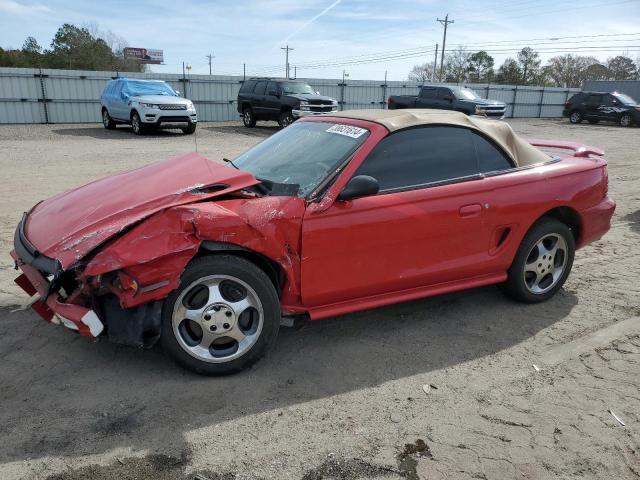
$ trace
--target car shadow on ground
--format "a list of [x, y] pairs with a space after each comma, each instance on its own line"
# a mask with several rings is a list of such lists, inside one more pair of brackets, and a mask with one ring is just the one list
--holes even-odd
[[[274, 350], [250, 370], [229, 377], [202, 377], [179, 368], [157, 348], [147, 351], [118, 346], [105, 341], [91, 342], [60, 327], [44, 323], [31, 312], [10, 313], [8, 309], [0, 310], [4, 333], [0, 337], [0, 358], [4, 361], [0, 373], [0, 436], [4, 439], [0, 452], [0, 462], [37, 459], [50, 455], [76, 456], [101, 453], [116, 447], [129, 446], [135, 451], [163, 445], [174, 454], [188, 451], [185, 435], [194, 429], [213, 426], [232, 419], [375, 386], [397, 379], [442, 369], [498, 352], [516, 345], [566, 317], [577, 303], [577, 296], [562, 289], [551, 301], [536, 305], [524, 305], [507, 300], [496, 287], [485, 287], [309, 323], [299, 330], [283, 329]], [[416, 379], [416, 392], [420, 387], [420, 379]]]
[[253, 137], [267, 137], [275, 133], [281, 129], [277, 124], [273, 125], [270, 124], [266, 125], [257, 125], [252, 128], [248, 128], [241, 125], [228, 125], [210, 126], [204, 127], [204, 129], [213, 132], [228, 134], [238, 134]]
[[640, 233], [640, 209], [630, 213], [621, 218], [624, 222], [629, 222], [631, 230], [636, 233]]
[[[53, 129], [52, 132], [58, 135], [64, 136], [87, 137], [98, 139], [110, 139], [133, 138], [138, 138], [132, 131], [131, 127], [125, 126], [119, 126], [111, 130], [106, 129], [100, 126], [88, 127], [67, 128]], [[139, 138], [152, 137], [161, 137], [184, 136], [184, 133], [178, 129], [158, 129], [156, 130], [149, 130], [139, 137]]]

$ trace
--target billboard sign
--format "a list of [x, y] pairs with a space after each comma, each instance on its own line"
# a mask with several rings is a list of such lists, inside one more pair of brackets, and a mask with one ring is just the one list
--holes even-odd
[[163, 50], [155, 49], [138, 48], [126, 47], [123, 51], [125, 59], [133, 59], [137, 60], [141, 63], [154, 64], [160, 64], [164, 63]]

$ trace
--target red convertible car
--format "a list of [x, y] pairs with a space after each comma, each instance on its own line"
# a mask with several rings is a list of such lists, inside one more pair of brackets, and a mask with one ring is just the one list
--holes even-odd
[[[274, 342], [282, 319], [300, 316], [313, 320], [437, 294], [498, 283], [511, 297], [524, 302], [546, 301], [560, 289], [571, 270], [575, 250], [600, 238], [609, 228], [616, 203], [608, 197], [607, 165], [599, 149], [568, 142], [520, 139], [506, 123], [469, 117], [461, 113], [435, 110], [366, 110], [309, 118], [294, 123], [226, 164], [214, 162], [194, 153], [111, 176], [42, 201], [25, 214], [16, 231], [12, 256], [22, 273], [15, 282], [36, 299], [32, 306], [45, 320], [64, 325], [87, 337], [106, 336], [114, 342], [148, 347], [159, 341], [179, 363], [200, 373], [221, 374], [239, 370], [257, 361]], [[537, 147], [566, 150], [565, 154], [545, 153]]]

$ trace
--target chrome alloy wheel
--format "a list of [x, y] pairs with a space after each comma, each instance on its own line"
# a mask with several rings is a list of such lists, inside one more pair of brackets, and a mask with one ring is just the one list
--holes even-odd
[[256, 292], [245, 282], [233, 276], [221, 275], [213, 275], [198, 279], [187, 287], [176, 300], [172, 316], [172, 328], [179, 345], [189, 354], [199, 360], [211, 363], [224, 363], [240, 357], [250, 350], [259, 338], [264, 324], [264, 313], [262, 304]]
[[580, 123], [581, 119], [582, 121], [582, 116], [578, 111], [571, 113], [570, 118], [571, 122], [574, 123]]
[[523, 272], [525, 284], [527, 288], [531, 293], [538, 294], [542, 294], [553, 288], [562, 277], [567, 264], [568, 248], [567, 244], [564, 238], [558, 234], [552, 233], [544, 236], [536, 242], [527, 256]]
[[132, 129], [135, 134], [139, 133], [141, 129], [140, 119], [138, 115], [134, 113], [132, 117]]
[[103, 125], [106, 127], [104, 128], [108, 128], [111, 122], [109, 115], [106, 109], [104, 110], [103, 111]]

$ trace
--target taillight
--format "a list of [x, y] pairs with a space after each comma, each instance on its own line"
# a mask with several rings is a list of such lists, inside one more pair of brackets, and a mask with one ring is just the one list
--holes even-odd
[[565, 107], [569, 107], [571, 106], [571, 102], [570, 101], [566, 101], [568, 102], [565, 102]]

